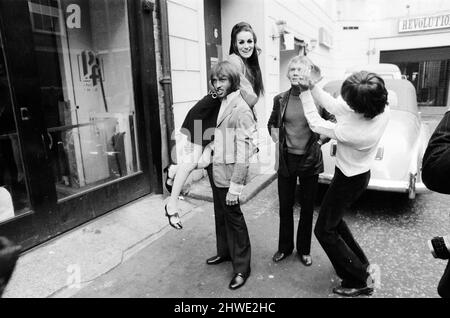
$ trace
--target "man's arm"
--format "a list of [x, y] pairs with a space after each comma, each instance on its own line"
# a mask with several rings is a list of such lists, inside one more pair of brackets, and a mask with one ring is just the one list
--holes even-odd
[[450, 194], [450, 111], [447, 111], [431, 137], [423, 158], [422, 175], [423, 182], [430, 190], [446, 194]]
[[279, 96], [278, 95], [274, 97], [273, 102], [273, 108], [272, 112], [268, 121], [268, 125], [267, 125], [269, 133], [271, 136], [273, 141], [277, 143], [279, 136], [279, 127], [277, 127], [277, 120], [279, 112], [280, 106]]

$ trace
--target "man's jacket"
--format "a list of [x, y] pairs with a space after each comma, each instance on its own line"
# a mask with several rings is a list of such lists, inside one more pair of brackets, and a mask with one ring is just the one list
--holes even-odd
[[[284, 118], [290, 95], [291, 90], [276, 95], [273, 100], [273, 109], [268, 122], [268, 126], [269, 134], [272, 134], [272, 129], [279, 129], [279, 135], [278, 146], [276, 157], [276, 168], [281, 175], [288, 177], [289, 175], [286, 159], [288, 151], [286, 140], [286, 134], [284, 124]], [[320, 138], [324, 144], [329, 141], [329, 138], [322, 137], [316, 133], [312, 132], [311, 136], [306, 146], [306, 151], [304, 156], [302, 156], [302, 163], [298, 165], [302, 176], [309, 176], [319, 174], [324, 171], [321, 147], [317, 142]], [[334, 120], [334, 116], [329, 113], [322, 107], [318, 106], [319, 112], [322, 117], [327, 120]]]
[[447, 111], [440, 123], [439, 123], [431, 137], [423, 158], [422, 177], [424, 183], [430, 190], [446, 194], [450, 194], [450, 111]]
[[213, 179], [216, 186], [222, 188], [230, 188], [230, 193], [240, 193], [247, 180], [250, 162], [250, 158], [258, 151], [254, 141], [256, 133], [256, 123], [253, 111], [238, 92], [232, 97], [227, 107], [223, 112], [218, 119], [214, 137], [213, 168]]

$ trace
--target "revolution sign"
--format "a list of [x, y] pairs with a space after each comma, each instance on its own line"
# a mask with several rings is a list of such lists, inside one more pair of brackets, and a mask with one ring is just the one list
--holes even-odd
[[437, 29], [450, 28], [450, 12], [449, 14], [445, 14], [430, 16], [409, 18], [399, 19], [399, 33], [408, 32], [421, 31], [432, 30]]

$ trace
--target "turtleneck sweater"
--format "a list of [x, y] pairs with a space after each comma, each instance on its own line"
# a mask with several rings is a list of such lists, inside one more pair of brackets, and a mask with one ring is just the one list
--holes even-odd
[[300, 97], [300, 91], [298, 87], [293, 86], [290, 90], [289, 100], [284, 116], [284, 123], [288, 153], [299, 155], [305, 154], [305, 148], [311, 136], [312, 131], [310, 129], [304, 114], [303, 106]]

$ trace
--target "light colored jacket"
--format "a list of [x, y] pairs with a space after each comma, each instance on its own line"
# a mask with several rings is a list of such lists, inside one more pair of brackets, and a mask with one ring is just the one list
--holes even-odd
[[250, 162], [250, 158], [258, 151], [255, 143], [256, 127], [256, 121], [251, 108], [250, 108], [239, 93], [232, 98], [227, 107], [218, 119], [214, 139], [214, 152], [212, 161], [213, 165], [213, 179], [216, 186], [220, 188], [230, 188], [229, 192], [233, 194], [239, 195], [247, 181]]

